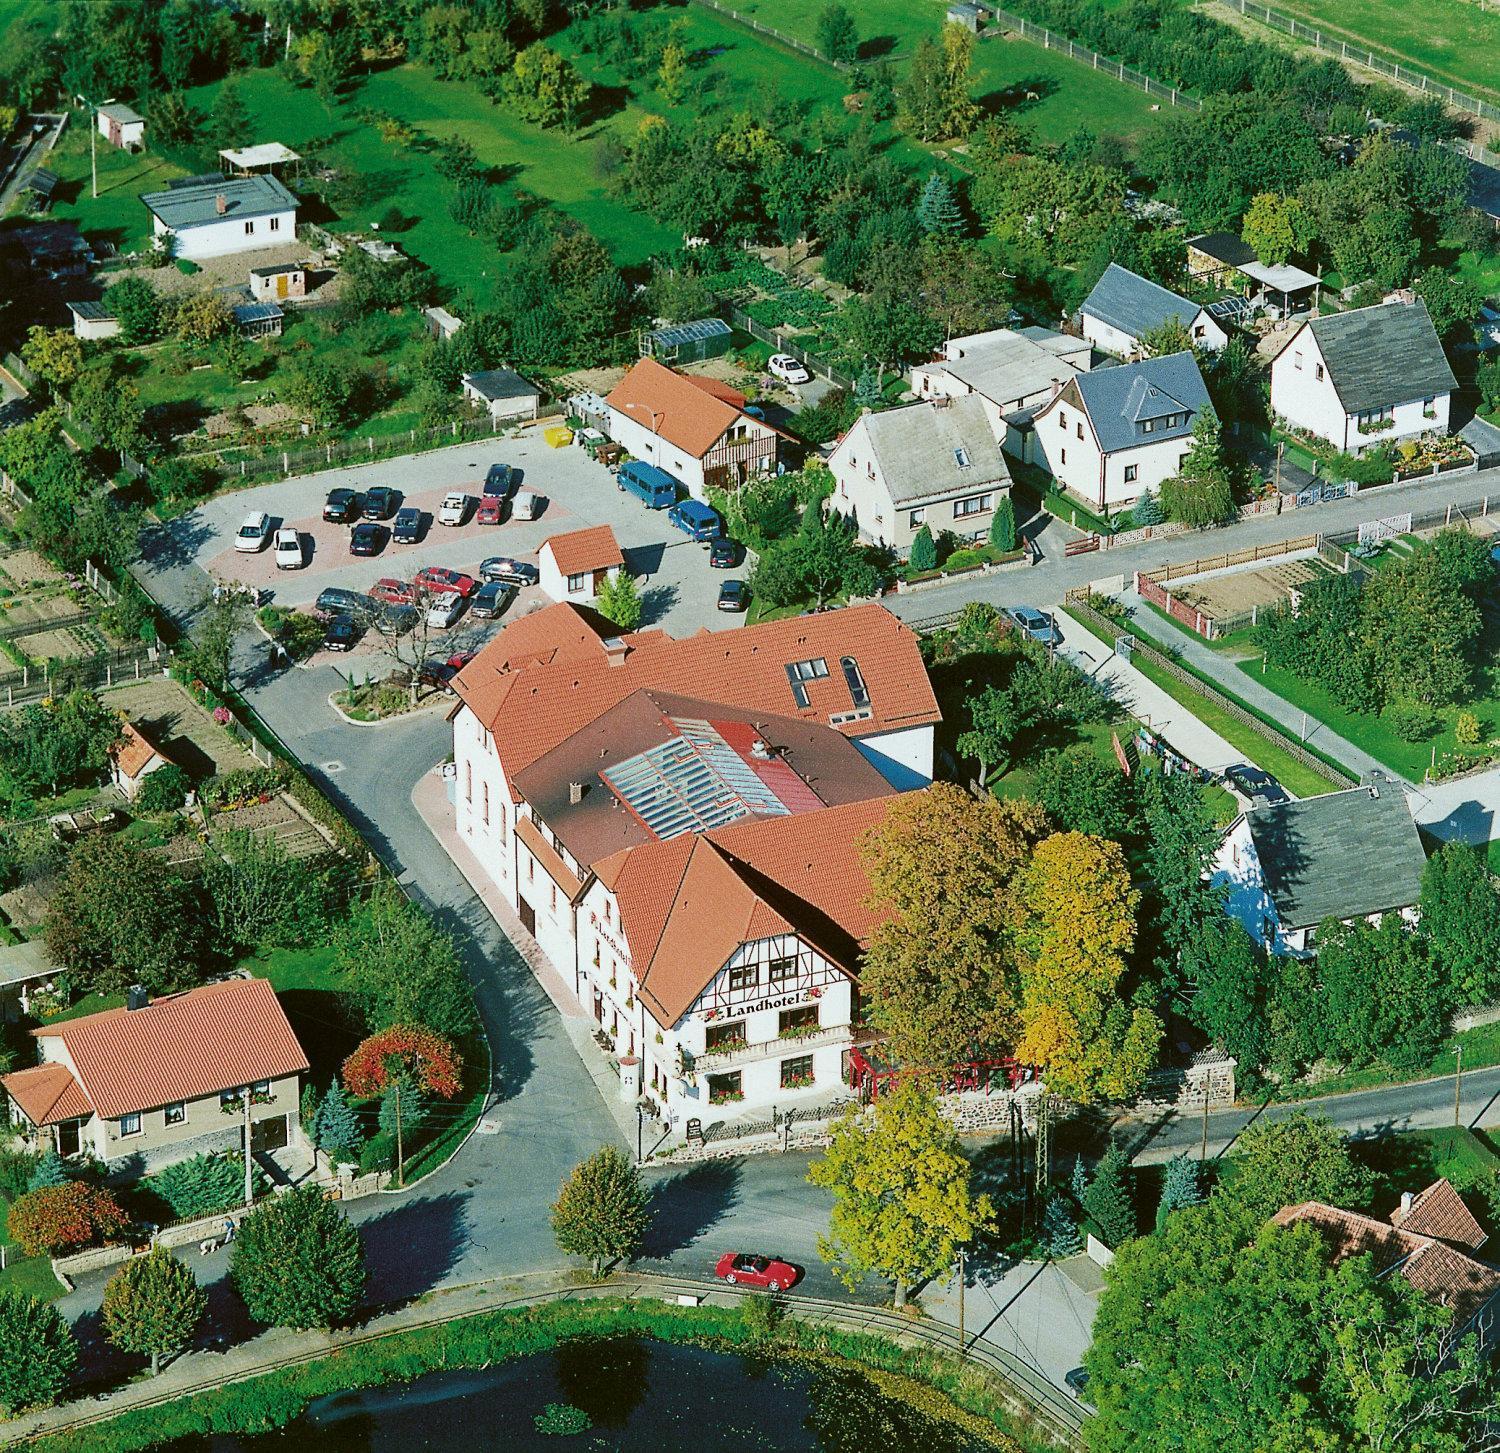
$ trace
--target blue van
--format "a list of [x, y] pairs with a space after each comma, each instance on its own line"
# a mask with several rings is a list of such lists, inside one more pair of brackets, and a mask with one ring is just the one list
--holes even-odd
[[708, 541], [719, 537], [723, 532], [720, 518], [714, 509], [697, 500], [689, 498], [676, 505], [669, 511], [668, 518], [673, 525], [682, 530], [693, 540]]
[[629, 492], [644, 502], [649, 509], [667, 508], [676, 503], [678, 492], [678, 482], [672, 475], [653, 465], [640, 461], [630, 461], [621, 466], [617, 478], [617, 483], [620, 490]]

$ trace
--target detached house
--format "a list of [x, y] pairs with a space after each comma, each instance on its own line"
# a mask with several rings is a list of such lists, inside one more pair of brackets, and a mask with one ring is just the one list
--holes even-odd
[[153, 236], [174, 238], [177, 257], [195, 260], [293, 243], [296, 239], [297, 198], [276, 178], [262, 173], [200, 182], [188, 180], [159, 192], [143, 194], [141, 200], [153, 217]]
[[1079, 310], [1082, 336], [1100, 350], [1126, 359], [1142, 356], [1141, 338], [1153, 330], [1174, 319], [1182, 324], [1195, 346], [1214, 351], [1226, 346], [1228, 333], [1208, 309], [1122, 267], [1111, 262]]
[[1228, 889], [1226, 908], [1263, 947], [1283, 955], [1310, 956], [1316, 952], [1315, 934], [1320, 924], [1331, 918], [1347, 923], [1360, 919], [1376, 921], [1387, 912], [1413, 916], [1427, 857], [1404, 790], [1390, 783], [1375, 783], [1299, 801], [1254, 805], [1229, 825], [1210, 870], [1210, 882]]
[[112, 1169], [147, 1169], [197, 1153], [242, 1146], [248, 1094], [252, 1145], [256, 1150], [275, 1151], [299, 1136], [299, 1081], [310, 1065], [268, 980], [235, 979], [153, 999], [133, 988], [125, 1006], [33, 1029], [43, 1063], [0, 1077], [11, 1103], [11, 1119], [39, 1145], [53, 1145], [62, 1156], [91, 1153]]
[[1293, 332], [1271, 364], [1271, 403], [1274, 411], [1294, 427], [1305, 429], [1345, 452], [1356, 454], [1381, 443], [1431, 432], [1445, 435], [1449, 430], [1450, 400], [1457, 384], [1424, 301], [1392, 302], [1309, 320]]
[[732, 489], [753, 475], [776, 472], [780, 434], [771, 425], [747, 412], [745, 396], [716, 380], [679, 373], [649, 358], [641, 358], [604, 400], [608, 436], [635, 457], [664, 470], [685, 485], [694, 499], [704, 499], [707, 485]]
[[625, 560], [612, 529], [606, 524], [549, 537], [538, 551], [540, 587], [552, 600], [591, 604], [605, 581], [617, 579]]
[[931, 362], [912, 367], [910, 389], [921, 399], [977, 395], [983, 402], [995, 436], [1003, 437], [1005, 419], [1012, 414], [1044, 404], [1068, 378], [1091, 367], [1092, 349], [1088, 341], [1036, 326], [1018, 330], [1002, 329], [950, 339], [944, 344], [941, 354]]
[[937, 705], [923, 668], [916, 636], [880, 606], [861, 607], [676, 640], [656, 629], [605, 638], [592, 614], [557, 604], [507, 626], [454, 681], [460, 704], [453, 714], [457, 826], [463, 842], [617, 1051], [625, 1097], [648, 1094], [671, 1115], [703, 1116], [716, 1104], [769, 1104], [842, 1084], [842, 1061], [857, 1025], [857, 971], [873, 921], [858, 846], [896, 791], [929, 783]]
[[139, 728], [127, 720], [122, 725], [120, 738], [109, 747], [111, 781], [124, 795], [128, 801], [133, 801], [152, 772], [173, 764], [171, 758], [149, 740]]
[[1101, 512], [1123, 507], [1178, 473], [1188, 453], [1193, 426], [1199, 414], [1211, 403], [1194, 355], [1184, 352], [1076, 375], [1031, 418], [1012, 421], [1013, 451], [1024, 460], [1042, 466], [1064, 487]]
[[854, 517], [863, 538], [907, 556], [916, 533], [926, 524], [935, 535], [949, 529], [962, 537], [982, 538], [988, 531], [998, 500], [1010, 492], [1011, 477], [982, 398], [971, 395], [956, 397], [943, 396], [878, 413], [865, 413], [844, 437], [828, 461], [836, 482], [833, 507]]

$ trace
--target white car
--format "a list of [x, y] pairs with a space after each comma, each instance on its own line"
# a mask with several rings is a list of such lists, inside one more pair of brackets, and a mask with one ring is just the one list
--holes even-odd
[[451, 492], [444, 497], [437, 516], [438, 524], [452, 526], [462, 525], [468, 510], [469, 496], [462, 492]]
[[295, 528], [284, 526], [276, 530], [274, 540], [274, 555], [276, 567], [280, 569], [301, 569], [305, 562], [300, 534]]
[[456, 591], [447, 591], [433, 597], [429, 603], [426, 617], [428, 626], [436, 628], [446, 628], [455, 623], [464, 610], [464, 598]]
[[785, 354], [773, 354], [768, 361], [767, 368], [770, 374], [788, 384], [803, 384], [809, 382], [811, 378], [809, 370], [795, 357]]
[[234, 547], [236, 551], [248, 553], [258, 552], [266, 545], [271, 533], [271, 523], [269, 515], [264, 512], [256, 512], [247, 516], [236, 533]]

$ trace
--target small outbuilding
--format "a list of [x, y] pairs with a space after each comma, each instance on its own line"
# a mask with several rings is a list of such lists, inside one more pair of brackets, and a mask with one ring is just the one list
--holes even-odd
[[249, 285], [252, 298], [256, 301], [279, 301], [306, 297], [308, 268], [306, 263], [298, 262], [249, 269]]
[[38, 212], [46, 211], [50, 206], [59, 182], [57, 174], [49, 169], [38, 167], [25, 179], [21, 186], [21, 192], [29, 209]]
[[140, 151], [144, 146], [145, 118], [129, 106], [111, 101], [100, 106], [97, 113], [97, 126], [100, 135], [105, 137], [112, 145], [131, 151]]
[[151, 742], [140, 729], [127, 720], [123, 725], [121, 737], [110, 749], [110, 779], [129, 801], [134, 801], [148, 775], [172, 763], [170, 758]]
[[990, 12], [982, 5], [971, 3], [967, 0], [960, 0], [948, 6], [945, 19], [950, 23], [958, 24], [974, 33], [978, 33], [990, 16]]
[[462, 320], [443, 307], [430, 306], [423, 309], [427, 330], [432, 337], [440, 339], [451, 338], [462, 326]]
[[540, 389], [513, 370], [501, 368], [463, 375], [462, 384], [464, 396], [487, 410], [494, 420], [536, 418], [540, 403]]
[[732, 340], [732, 330], [724, 320], [716, 316], [660, 327], [642, 334], [640, 341], [640, 355], [668, 365], [700, 361], [721, 356], [729, 351]]
[[86, 239], [72, 221], [43, 221], [5, 233], [0, 233], [0, 248], [12, 247], [18, 250], [31, 268], [52, 278], [87, 275], [97, 261]]
[[284, 325], [284, 313], [280, 306], [273, 302], [252, 302], [233, 306], [231, 310], [235, 325], [241, 336], [248, 338], [258, 338], [280, 336]]
[[243, 148], [225, 148], [218, 152], [225, 176], [246, 176], [256, 174], [281, 175], [282, 169], [293, 168], [302, 160], [299, 154], [276, 141]]
[[538, 554], [540, 585], [543, 591], [555, 601], [582, 604], [591, 603], [606, 580], [616, 580], [624, 563], [621, 550], [610, 526], [600, 525], [552, 537], [544, 542]]
[[67, 307], [73, 319], [72, 330], [75, 336], [85, 341], [99, 341], [117, 336], [120, 331], [120, 321], [100, 301], [68, 302]]

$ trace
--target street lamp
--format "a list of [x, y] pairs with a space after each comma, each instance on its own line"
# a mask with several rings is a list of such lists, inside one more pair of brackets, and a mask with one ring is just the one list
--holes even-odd
[[651, 418], [651, 430], [657, 441], [655, 452], [659, 465], [660, 451], [660, 438], [659, 427], [656, 421], [659, 417], [664, 417], [664, 413], [650, 406], [634, 402], [625, 402], [620, 405], [622, 410], [630, 411], [645, 410]]

